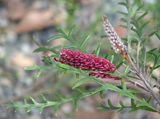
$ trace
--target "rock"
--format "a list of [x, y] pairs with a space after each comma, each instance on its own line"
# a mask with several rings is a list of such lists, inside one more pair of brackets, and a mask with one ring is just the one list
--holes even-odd
[[75, 114], [75, 119], [119, 119], [119, 114], [115, 112], [103, 112], [95, 111], [91, 112], [79, 110], [79, 112], [78, 110]]
[[32, 58], [25, 55], [21, 53], [16, 53], [12, 56], [11, 61], [12, 64], [17, 66], [18, 67], [23, 68], [27, 66], [31, 66], [35, 64], [34, 60]]
[[25, 14], [28, 9], [27, 10], [27, 5], [25, 1], [26, 0], [7, 0], [3, 1], [5, 2], [7, 9], [8, 13], [8, 17], [12, 20], [18, 20], [22, 18]]
[[15, 31], [18, 33], [29, 32], [43, 29], [50, 26], [63, 24], [64, 23], [66, 18], [67, 18], [67, 14], [65, 10], [63, 9], [56, 9], [50, 8], [46, 10], [30, 10], [18, 25], [16, 26]]

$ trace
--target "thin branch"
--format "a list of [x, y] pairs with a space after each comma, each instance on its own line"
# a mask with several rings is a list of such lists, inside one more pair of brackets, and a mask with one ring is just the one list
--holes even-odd
[[147, 79], [146, 80], [141, 72], [140, 73], [138, 69], [132, 60], [131, 61], [131, 65], [134, 69], [136, 71], [136, 75], [141, 79], [148, 90], [153, 97], [157, 102], [160, 106], [160, 100], [159, 99], [153, 91], [152, 88], [149, 83]]

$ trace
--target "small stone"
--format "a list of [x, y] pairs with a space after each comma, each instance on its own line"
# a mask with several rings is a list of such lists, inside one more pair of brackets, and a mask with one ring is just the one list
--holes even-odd
[[11, 63], [14, 65], [19, 66], [17, 67], [23, 68], [27, 66], [33, 66], [35, 63], [33, 59], [32, 58], [21, 53], [15, 53], [11, 59]]

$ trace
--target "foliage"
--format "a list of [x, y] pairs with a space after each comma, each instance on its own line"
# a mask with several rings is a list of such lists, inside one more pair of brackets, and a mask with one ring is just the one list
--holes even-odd
[[[70, 66], [56, 62], [52, 59], [59, 56], [59, 50], [65, 48], [70, 49], [74, 49], [82, 51], [88, 53], [87, 44], [92, 38], [88, 35], [82, 37], [77, 39], [75, 35], [75, 27], [73, 27], [67, 31], [61, 30], [60, 29], [58, 34], [51, 37], [48, 41], [49, 43], [55, 40], [62, 38], [66, 40], [65, 45], [61, 46], [51, 47], [53, 46], [47, 47], [40, 47], [34, 50], [35, 53], [44, 52], [50, 52], [53, 54], [49, 56], [43, 56], [44, 65], [40, 66], [37, 65], [32, 67], [27, 67], [26, 70], [32, 70], [40, 72], [46, 71], [50, 71], [51, 69], [55, 69], [55, 71], [61, 75], [65, 75], [66, 77], [71, 75], [75, 77], [70, 78], [68, 83], [72, 86], [73, 94], [70, 96], [64, 96], [56, 97], [52, 100], [48, 100], [43, 95], [43, 99], [39, 102], [32, 97], [25, 99], [24, 104], [18, 103], [14, 103], [13, 106], [17, 108], [23, 108], [27, 110], [27, 111], [31, 111], [34, 107], [42, 111], [47, 107], [51, 107], [55, 110], [59, 110], [60, 106], [66, 103], [72, 103], [77, 108], [78, 101], [94, 95], [100, 96], [103, 100], [103, 93], [109, 91], [118, 93], [121, 97], [130, 99], [130, 104], [120, 101], [118, 105], [114, 105], [109, 98], [106, 104], [100, 104], [97, 108], [104, 111], [108, 111], [115, 110], [120, 111], [124, 109], [130, 109], [130, 111], [135, 111], [140, 109], [143, 110], [151, 111], [155, 112], [159, 112], [157, 106], [153, 103], [154, 99], [149, 97], [146, 99], [139, 96], [142, 92], [140, 92], [134, 89], [129, 88], [126, 82], [134, 82], [138, 80], [134, 80], [133, 81], [133, 77], [137, 79], [132, 71], [132, 67], [120, 56], [112, 51], [106, 53], [108, 54], [103, 54], [104, 58], [106, 58], [111, 61], [117, 66], [117, 70], [113, 75], [120, 77], [122, 79], [118, 85], [107, 83], [97, 78], [88, 76], [86, 72], [79, 69], [76, 69]], [[147, 74], [147, 78], [151, 79], [146, 81], [150, 83], [152, 79], [156, 82], [159, 78], [153, 75], [153, 73], [155, 70], [160, 68], [160, 49], [158, 48], [150, 49], [147, 44], [153, 35], [157, 36], [157, 31], [153, 30], [147, 31], [148, 25], [149, 27], [149, 22], [144, 19], [148, 12], [144, 12], [144, 3], [138, 0], [131, 2], [129, 0], [125, 0], [125, 2], [120, 2], [119, 4], [126, 8], [126, 12], [119, 11], [122, 16], [121, 20], [122, 22], [122, 26], [127, 29], [127, 37], [123, 38], [126, 45], [128, 45], [128, 52], [139, 71], [143, 71], [142, 74]], [[102, 41], [97, 41], [96, 44], [97, 44], [96, 48], [92, 52], [97, 56], [102, 56], [101, 51], [101, 47], [103, 43]], [[83, 86], [91, 82], [96, 83], [97, 87], [89, 90], [86, 90]], [[125, 72], [120, 72], [118, 69], [123, 67]], [[150, 62], [151, 66], [147, 63]]]

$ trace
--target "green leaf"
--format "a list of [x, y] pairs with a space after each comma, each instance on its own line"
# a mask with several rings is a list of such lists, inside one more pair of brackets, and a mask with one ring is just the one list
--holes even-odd
[[141, 25], [140, 30], [143, 30], [147, 25], [148, 23], [149, 25], [150, 21], [147, 21], [145, 22]]
[[117, 69], [123, 65], [124, 61], [122, 60], [117, 66], [116, 64], [116, 69]]
[[124, 73], [127, 74], [129, 73], [130, 66], [127, 66]]
[[49, 51], [49, 48], [44, 47], [40, 47], [36, 49], [32, 52], [44, 52]]
[[108, 99], [108, 104], [110, 108], [114, 108], [114, 107], [110, 99]]
[[143, 109], [148, 111], [157, 112], [157, 110], [153, 107], [146, 101], [144, 99], [138, 104], [137, 105], [137, 109]]
[[92, 80], [81, 78], [83, 79], [78, 79], [78, 81], [76, 81], [74, 86], [71, 88], [74, 89], [84, 84], [89, 82], [90, 81]]
[[159, 68], [160, 66], [160, 65], [158, 65], [153, 68], [154, 70]]
[[[73, 42], [72, 36], [71, 36], [72, 31], [71, 31], [71, 33], [70, 32], [68, 34], [64, 30], [60, 29], [58, 31], [60, 32], [60, 34], [62, 34], [63, 38], [65, 38], [67, 40], [71, 42], [72, 41]], [[71, 30], [72, 30], [72, 29]]]
[[131, 99], [131, 104], [132, 108], [136, 108], [135, 100], [133, 99]]
[[144, 4], [142, 4], [138, 6], [137, 11], [142, 10], [140, 9], [144, 8]]
[[158, 49], [156, 48], [154, 48], [150, 50], [146, 53], [152, 53], [156, 50]]
[[127, 87], [125, 83], [125, 80], [122, 79], [121, 82], [122, 88], [124, 92], [127, 91]]
[[130, 98], [136, 100], [140, 100], [136, 97], [137, 96], [131, 93], [132, 92], [125, 91], [127, 92], [123, 92], [122, 95]]
[[128, 15], [128, 13], [120, 11], [117, 12], [120, 14], [126, 16]]
[[147, 103], [151, 103], [150, 102], [152, 98], [152, 96], [150, 96], [146, 101]]
[[97, 46], [97, 47], [94, 52], [95, 52], [96, 56], [99, 56], [100, 51], [101, 47], [101, 43], [100, 42]]
[[57, 66], [62, 69], [69, 70], [71, 67], [68, 65], [60, 63], [58, 63]]
[[73, 25], [70, 29], [70, 31], [68, 33], [68, 37], [71, 38], [72, 41], [73, 30], [74, 32], [75, 25]]
[[79, 48], [83, 50], [86, 44], [90, 38], [90, 37], [91, 36], [87, 35], [82, 42], [80, 46], [81, 47]]
[[119, 26], [124, 28], [127, 29], [127, 26], [123, 24], [119, 25]]
[[35, 105], [39, 105], [39, 103], [35, 101], [35, 98], [34, 100], [31, 96], [30, 98]]
[[127, 8], [128, 10], [128, 4], [125, 2], [119, 2], [118, 4], [123, 6]]
[[29, 66], [24, 68], [24, 70], [30, 71], [35, 70], [45, 70], [49, 68], [48, 66], [41, 66], [36, 65], [32, 66]]
[[156, 32], [155, 34], [158, 38], [160, 41], [160, 35]]
[[153, 30], [155, 31], [150, 32], [148, 36], [150, 37], [154, 35], [156, 35], [154, 34], [158, 31], [157, 30]]
[[43, 56], [43, 57], [42, 61], [46, 64], [44, 65], [50, 65], [54, 63], [52, 62], [54, 62], [52, 58], [48, 56]]
[[145, 12], [137, 18], [137, 22], [138, 21], [143, 18], [149, 13], [147, 11]]
[[51, 37], [46, 41], [49, 42], [50, 42], [54, 40], [61, 39], [59, 38], [64, 38], [64, 35], [62, 34], [59, 34], [55, 35]]
[[57, 52], [54, 50], [61, 48], [61, 46], [58, 46], [50, 48], [44, 47], [40, 47], [34, 50], [33, 52], [37, 53], [42, 52], [48, 52], [46, 51], [55, 52], [53, 53]]
[[79, 99], [78, 98], [74, 98], [73, 101], [74, 109], [77, 110], [78, 108], [78, 103]]
[[104, 84], [103, 87], [105, 90], [109, 90], [117, 92], [121, 92], [122, 90], [116, 86], [112, 84]]
[[121, 100], [119, 103], [121, 106], [122, 107], [124, 108], [125, 106]]
[[121, 18], [120, 20], [125, 23], [127, 23], [127, 20], [125, 18]]

